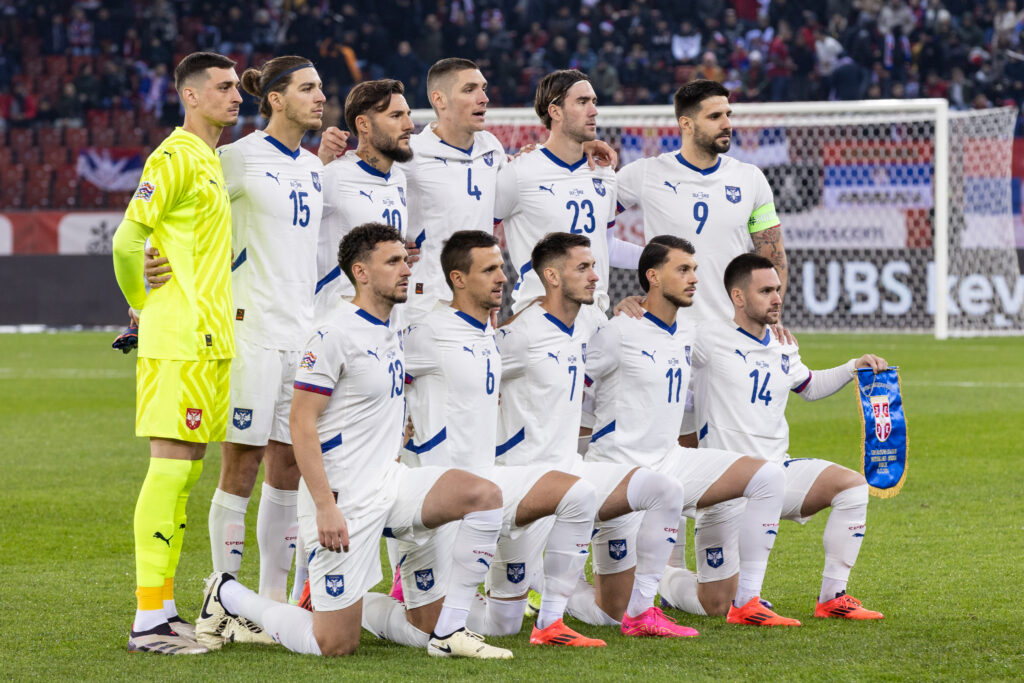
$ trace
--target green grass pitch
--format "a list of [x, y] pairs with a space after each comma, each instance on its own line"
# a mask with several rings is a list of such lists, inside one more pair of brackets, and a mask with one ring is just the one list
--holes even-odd
[[[493, 640], [516, 651], [513, 662], [440, 661], [364, 634], [359, 653], [342, 661], [299, 656], [278, 647], [230, 646], [220, 652], [192, 659], [128, 654], [124, 645], [134, 608], [133, 507], [147, 464], [148, 444], [132, 436], [135, 359], [110, 350], [111, 334], [0, 335], [0, 467], [3, 483], [0, 514], [0, 673], [3, 679], [260, 680], [286, 679], [433, 680], [854, 680], [1021, 679], [1024, 675], [1024, 614], [1018, 601], [1024, 581], [1024, 341], [1010, 338], [937, 341], [923, 336], [801, 336], [803, 355], [809, 367], [829, 367], [870, 350], [900, 365], [910, 432], [909, 477], [901, 495], [889, 500], [871, 499], [867, 534], [849, 591], [887, 616], [882, 623], [852, 623], [811, 618], [820, 578], [824, 513], [803, 527], [787, 522], [782, 526], [765, 582], [765, 594], [782, 614], [803, 619], [802, 628], [779, 630], [727, 626], [723, 619], [671, 614], [702, 632], [699, 638], [673, 642], [622, 638], [614, 629], [576, 626], [586, 634], [605, 638], [610, 646], [600, 651], [570, 651], [528, 646], [529, 623], [518, 636]], [[790, 400], [793, 456], [821, 456], [857, 468], [859, 422], [854, 389], [849, 386], [838, 395], [814, 404]], [[210, 560], [205, 519], [219, 469], [219, 448], [213, 447], [189, 504], [190, 526], [177, 578], [179, 607], [186, 617], [195, 618]], [[257, 569], [254, 499], [250, 505], [249, 551], [241, 579], [253, 584]]]

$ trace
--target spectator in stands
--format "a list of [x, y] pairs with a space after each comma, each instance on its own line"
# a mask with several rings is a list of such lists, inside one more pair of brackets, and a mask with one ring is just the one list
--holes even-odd
[[[411, 108], [428, 106], [425, 88], [426, 68], [413, 52], [410, 44], [407, 40], [403, 40], [398, 43], [397, 48], [389, 61], [387, 70], [390, 78], [401, 81], [405, 87], [405, 96]], [[486, 40], [488, 35], [485, 31], [480, 34]]]
[[622, 88], [617, 69], [606, 61], [601, 58], [596, 64], [590, 76], [591, 83], [597, 94], [600, 102], [611, 102], [614, 94]]
[[79, 7], [74, 7], [71, 12], [71, 20], [67, 26], [69, 44], [72, 55], [94, 55], [94, 40], [93, 25], [88, 19], [83, 9]]
[[[847, 101], [859, 99], [863, 96], [866, 86], [866, 70], [858, 64], [848, 54], [842, 54], [838, 60], [835, 68], [832, 73], [829, 99]], [[872, 99], [882, 97], [880, 87]]]
[[417, 54], [424, 64], [432, 64], [445, 56], [444, 38], [441, 28], [441, 22], [436, 14], [428, 14], [424, 20], [423, 28], [415, 42]]
[[877, 23], [879, 32], [884, 35], [892, 33], [898, 25], [904, 35], [909, 35], [915, 28], [917, 21], [913, 11], [904, 0], [889, 0], [879, 13]]
[[81, 127], [83, 123], [84, 108], [75, 87], [74, 83], [68, 81], [64, 85], [54, 108], [56, 123], [61, 126], [68, 127]]
[[95, 74], [91, 62], [85, 62], [81, 66], [77, 75], [74, 79], [74, 87], [83, 109], [96, 108], [100, 106], [101, 98], [100, 94], [101, 90], [101, 86], [100, 81]]
[[228, 10], [228, 19], [222, 29], [222, 42], [217, 52], [225, 55], [234, 54], [243, 54], [247, 57], [253, 53], [253, 45], [252, 40], [254, 32], [254, 26], [248, 13], [244, 13], [239, 6], [231, 6]]
[[123, 65], [118, 58], [111, 58], [104, 61], [103, 66], [103, 72], [100, 76], [99, 85], [99, 106], [105, 109], [116, 108], [123, 108], [127, 86], [127, 80], [124, 73]]
[[696, 62], [697, 58], [701, 51], [703, 41], [700, 33], [693, 25], [690, 20], [684, 19], [680, 24], [679, 31], [672, 38], [672, 54], [676, 62], [692, 64]]
[[44, 27], [42, 47], [44, 54], [51, 55], [62, 55], [67, 54], [69, 47], [64, 15], [57, 13], [49, 17], [46, 6], [41, 3], [37, 8], [37, 18], [41, 19], [41, 23]]
[[38, 112], [38, 104], [35, 96], [30, 93], [24, 83], [19, 82], [14, 85], [12, 93], [0, 95], [0, 115], [10, 127], [26, 127], [31, 125], [36, 119]]
[[959, 67], [954, 67], [948, 89], [948, 96], [952, 108], [960, 111], [970, 109], [974, 96], [974, 86], [966, 77], [963, 69]]
[[749, 53], [749, 62], [745, 73], [742, 77], [742, 88], [738, 96], [739, 101], [754, 102], [766, 101], [769, 92], [770, 84], [764, 68], [763, 56], [757, 49]]
[[726, 74], [722, 67], [718, 63], [716, 55], [713, 51], [706, 51], [703, 55], [700, 64], [693, 73], [692, 80], [702, 79], [711, 80], [720, 83], [724, 82]]

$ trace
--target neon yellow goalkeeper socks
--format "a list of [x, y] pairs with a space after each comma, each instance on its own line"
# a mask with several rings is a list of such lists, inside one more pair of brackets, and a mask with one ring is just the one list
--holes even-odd
[[[175, 554], [172, 547], [176, 536], [180, 536], [183, 531], [175, 519], [180, 500], [187, 500], [190, 476], [193, 469], [194, 462], [198, 462], [201, 471], [201, 461], [194, 461], [152, 458], [137, 501], [134, 520], [138, 610], [162, 610], [164, 587], [172, 557], [176, 565], [181, 546], [179, 537]], [[184, 520], [184, 501], [181, 505], [181, 519]]]

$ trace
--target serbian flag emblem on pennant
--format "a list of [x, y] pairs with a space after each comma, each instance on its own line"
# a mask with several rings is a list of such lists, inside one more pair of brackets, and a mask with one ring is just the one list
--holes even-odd
[[868, 483], [870, 493], [876, 497], [887, 498], [897, 495], [905, 482], [908, 462], [908, 442], [907, 427], [902, 402], [900, 380], [897, 367], [891, 367], [884, 371], [876, 374], [869, 368], [857, 369], [858, 394], [860, 401], [863, 430], [862, 471]]

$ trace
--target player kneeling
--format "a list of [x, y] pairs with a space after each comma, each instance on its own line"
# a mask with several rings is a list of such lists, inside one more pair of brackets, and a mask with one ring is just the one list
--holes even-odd
[[262, 626], [275, 640], [294, 652], [332, 656], [351, 654], [359, 644], [364, 595], [380, 580], [379, 539], [382, 533], [419, 544], [427, 541], [441, 525], [459, 520], [453, 543], [447, 595], [432, 634], [421, 641], [431, 656], [511, 659], [512, 652], [488, 645], [464, 626], [477, 585], [482, 581], [493, 556], [502, 521], [501, 491], [491, 482], [463, 471], [436, 467], [414, 471], [394, 461], [404, 427], [404, 360], [401, 340], [389, 324], [393, 306], [406, 300], [410, 270], [400, 232], [382, 224], [367, 224], [353, 229], [341, 242], [338, 263], [357, 289], [353, 301], [335, 300], [306, 345], [296, 377], [290, 424], [301, 478], [298, 501], [300, 538], [308, 555], [313, 612], [267, 600], [236, 582], [228, 573], [210, 576], [196, 636], [209, 646], [219, 646], [228, 617], [240, 615]]

